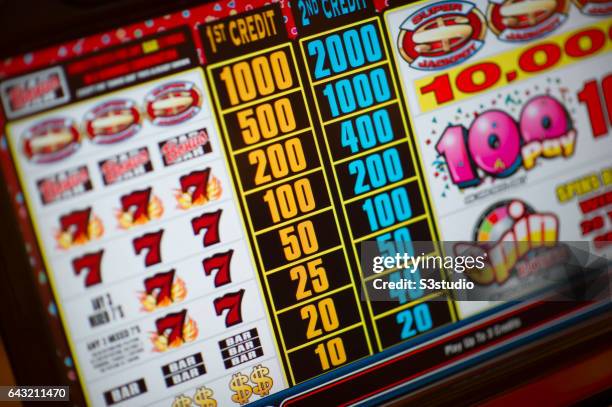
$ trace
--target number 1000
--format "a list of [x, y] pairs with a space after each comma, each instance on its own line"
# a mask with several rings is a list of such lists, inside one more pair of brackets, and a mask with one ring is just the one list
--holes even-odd
[[288, 62], [286, 53], [283, 51], [276, 51], [266, 56], [262, 56], [254, 58], [250, 61], [242, 61], [237, 63], [232, 66], [225, 66], [221, 71], [219, 77], [226, 87], [227, 94], [231, 105], [233, 106], [243, 102], [253, 101], [257, 96], [266, 96], [271, 94], [277, 90], [282, 90], [289, 89], [293, 84], [293, 79]]
[[355, 110], [369, 107], [377, 103], [385, 102], [391, 98], [391, 91], [388, 82], [386, 71], [382, 68], [378, 68], [371, 71], [367, 74], [363, 73], [358, 74], [349, 79], [341, 79], [332, 83], [328, 83], [324, 88], [322, 93], [327, 98], [332, 118], [343, 114], [348, 114], [354, 112]]

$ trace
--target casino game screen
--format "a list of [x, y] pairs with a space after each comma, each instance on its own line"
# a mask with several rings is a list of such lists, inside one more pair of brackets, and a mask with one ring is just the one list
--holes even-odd
[[[227, 0], [168, 3], [146, 15], [116, 12], [111, 22], [82, 19], [79, 32], [32, 47], [16, 38], [0, 59], [0, 151], [2, 187], [3, 290], [14, 290], [15, 298], [3, 295], [2, 333], [10, 362], [20, 372], [12, 387], [2, 378], [2, 401], [65, 403], [78, 406], [318, 406], [429, 405], [404, 398], [428, 391], [440, 406], [453, 392], [444, 384], [454, 377], [481, 381], [512, 364], [495, 360], [534, 361], [545, 351], [525, 351], [548, 339], [547, 352], [566, 337], [582, 340], [610, 332], [612, 228], [612, 0]], [[569, 394], [578, 379], [597, 393], [612, 385], [609, 335], [600, 357], [576, 358], [576, 367], [593, 359], [600, 366], [555, 382]], [[553, 393], [530, 392], [539, 405], [567, 405], [586, 397], [558, 399]], [[516, 373], [489, 386], [487, 397], [513, 386]], [[10, 327], [9, 317], [26, 323], [37, 314], [36, 333]], [[48, 368], [19, 357], [29, 352], [46, 354]], [[481, 390], [458, 389], [467, 404]], [[28, 382], [28, 377], [45, 373], [49, 382]], [[26, 313], [15, 305], [26, 298], [30, 305]], [[0, 2], [0, 9], [11, 10], [10, 2]], [[529, 368], [532, 376], [546, 366]]]

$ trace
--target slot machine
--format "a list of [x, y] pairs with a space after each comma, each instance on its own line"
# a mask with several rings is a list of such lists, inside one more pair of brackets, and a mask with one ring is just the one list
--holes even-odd
[[106, 2], [57, 0], [28, 5], [1, 1], [0, 77], [1, 237], [0, 328], [17, 384], [61, 387], [13, 395], [25, 402], [50, 399], [80, 406], [244, 406], [515, 404], [523, 400], [569, 404], [606, 392], [612, 381], [610, 262], [612, 231], [612, 2], [605, 0], [419, 0], [277, 0]]

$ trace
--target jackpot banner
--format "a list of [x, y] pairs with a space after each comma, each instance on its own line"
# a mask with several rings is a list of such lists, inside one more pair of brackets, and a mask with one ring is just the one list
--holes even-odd
[[[452, 366], [469, 366], [495, 347], [511, 349], [541, 332], [608, 309], [612, 222], [612, 3], [604, 1], [534, 0], [419, 1], [410, 3], [359, 0], [237, 1], [208, 3], [0, 61], [0, 151], [3, 172], [23, 234], [39, 294], [47, 309], [58, 356], [81, 404], [100, 406], [198, 406], [374, 404], [423, 385], [426, 374], [449, 374]], [[583, 280], [583, 294], [569, 297], [559, 281], [574, 285], [577, 275]], [[571, 258], [572, 273], [553, 260]], [[458, 264], [456, 258], [468, 255], [480, 262]], [[432, 268], [423, 263], [429, 257], [440, 260]]]

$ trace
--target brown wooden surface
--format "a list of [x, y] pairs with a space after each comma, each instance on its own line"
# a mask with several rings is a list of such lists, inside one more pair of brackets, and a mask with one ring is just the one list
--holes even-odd
[[[573, 404], [612, 387], [612, 312], [607, 314], [560, 332], [522, 348], [506, 354], [417, 391], [387, 404], [389, 406], [457, 406], [486, 405], [490, 406], [515, 405], [503, 403], [503, 395], [515, 391], [563, 370], [572, 368], [588, 360], [596, 361], [596, 365], [591, 364], [586, 370], [592, 372], [589, 378], [580, 377], [585, 392], [575, 388], [573, 393], [581, 396], [567, 397], [573, 382], [559, 388], [559, 393], [549, 393], [546, 404], [536, 403], [536, 399], [524, 400], [525, 406], [534, 405], [560, 406]], [[575, 370], [574, 375], [583, 375], [584, 370]], [[598, 366], [601, 371], [593, 372], [594, 366]], [[541, 390], [535, 387], [536, 392]], [[560, 380], [566, 380], [565, 376]]]
[[[7, 386], [11, 386], [16, 384], [14, 376], [10, 362], [9, 362], [7, 353], [1, 338], [0, 339], [0, 385]], [[22, 406], [21, 402], [13, 402], [10, 406], [17, 407]]]
[[34, 277], [29, 265], [23, 242], [14, 216], [5, 183], [0, 179], [0, 219], [2, 219], [0, 233], [0, 331], [13, 372], [17, 383], [25, 385], [61, 385], [65, 383], [58, 367], [55, 355], [55, 348], [49, 335], [48, 322], [44, 309], [37, 295]]
[[10, 386], [11, 385], [15, 385], [15, 380], [11, 365], [8, 359], [7, 352], [0, 337], [0, 385]]

